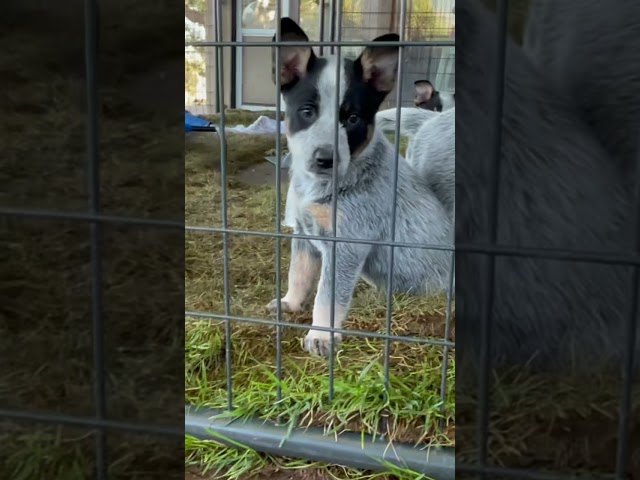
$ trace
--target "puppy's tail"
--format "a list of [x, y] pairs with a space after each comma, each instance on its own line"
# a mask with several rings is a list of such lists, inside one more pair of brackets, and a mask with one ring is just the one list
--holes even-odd
[[[400, 135], [412, 137], [418, 130], [426, 120], [431, 118], [441, 113], [417, 108], [402, 107], [400, 113]], [[395, 131], [397, 108], [393, 108], [380, 111], [376, 114], [376, 125], [385, 132], [390, 132]]]

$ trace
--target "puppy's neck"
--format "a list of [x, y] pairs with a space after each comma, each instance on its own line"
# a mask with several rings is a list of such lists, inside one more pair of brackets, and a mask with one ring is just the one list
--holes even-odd
[[[393, 148], [382, 132], [378, 128], [374, 128], [370, 141], [358, 154], [350, 159], [348, 167], [345, 173], [338, 176], [337, 192], [339, 197], [360, 188], [365, 184], [375, 179], [386, 178], [386, 172], [391, 164], [388, 157], [393, 154]], [[333, 172], [326, 175], [318, 175], [305, 169], [296, 169], [293, 162], [290, 171], [290, 178], [294, 189], [301, 199], [311, 199], [315, 201], [320, 197], [324, 200], [331, 199], [334, 191], [333, 182]]]

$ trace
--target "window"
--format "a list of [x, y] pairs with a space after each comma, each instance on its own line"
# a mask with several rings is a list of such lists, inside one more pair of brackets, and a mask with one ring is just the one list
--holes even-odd
[[276, 30], [276, 20], [277, 0], [242, 0], [241, 26], [243, 30]]
[[[206, 55], [204, 50], [191, 47], [185, 47], [185, 108], [200, 107], [204, 107], [207, 103], [207, 81], [206, 77], [207, 63]], [[185, 41], [202, 41], [206, 40], [207, 36], [206, 18], [208, 13], [207, 2], [203, 0], [185, 0]], [[197, 108], [193, 111], [200, 111]]]

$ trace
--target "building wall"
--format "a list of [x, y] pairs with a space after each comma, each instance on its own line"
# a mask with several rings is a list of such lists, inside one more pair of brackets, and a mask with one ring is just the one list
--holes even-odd
[[[245, 104], [275, 106], [276, 90], [275, 85], [272, 79], [272, 56], [270, 47], [250, 47], [242, 49], [242, 58], [244, 69], [242, 87], [242, 99]], [[244, 40], [249, 42], [256, 41], [265, 41], [264, 37], [245, 37]]]
[[[257, 106], [262, 105], [273, 107], [275, 103], [276, 90], [271, 78], [271, 55], [270, 48], [256, 47], [242, 48], [242, 95], [243, 103]], [[392, 2], [388, 0], [366, 0], [352, 3], [357, 4], [357, 8], [352, 11], [345, 10], [343, 18], [342, 40], [370, 40], [376, 37], [389, 32], [393, 21]], [[328, 39], [330, 34], [330, 17], [329, 2], [325, 0], [325, 38]], [[290, 15], [294, 18], [298, 18], [299, 6], [298, 1], [293, 0], [290, 6]], [[351, 49], [342, 49], [343, 56], [352, 57], [358, 54], [361, 48]], [[264, 41], [266, 37], [245, 37], [243, 41]], [[315, 48], [317, 55], [319, 48]]]
[[[211, 111], [206, 113], [212, 114], [219, 110], [218, 104], [216, 51], [216, 47], [207, 47], [207, 103], [210, 107]], [[232, 49], [226, 46], [223, 50], [223, 59], [221, 66], [223, 70], [224, 94], [224, 102], [226, 108], [231, 104], [231, 83], [232, 79], [231, 68]], [[236, 0], [222, 0], [222, 41], [232, 41], [232, 13], [231, 2]], [[208, 40], [214, 41], [216, 36], [213, 11], [217, 0], [208, 0], [209, 11], [211, 14], [207, 15], [207, 24]]]

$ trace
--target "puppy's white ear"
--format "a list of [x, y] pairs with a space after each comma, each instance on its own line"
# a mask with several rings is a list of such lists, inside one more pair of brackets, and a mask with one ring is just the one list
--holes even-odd
[[[378, 47], [370, 46], [365, 48], [356, 61], [360, 66], [362, 70], [362, 80], [370, 85], [377, 91], [383, 93], [389, 93], [394, 87], [397, 75], [399, 51], [399, 47], [395, 46], [384, 46]], [[399, 41], [399, 36], [396, 34], [388, 34], [375, 38], [374, 41]]]
[[[315, 58], [312, 48], [308, 46], [280, 46], [280, 73], [281, 87], [283, 88], [294, 83], [305, 75]], [[308, 42], [309, 38], [297, 23], [289, 17], [283, 17], [280, 22], [281, 30], [281, 42]], [[277, 48], [272, 46], [272, 78], [274, 83], [276, 83], [276, 60]], [[274, 34], [273, 41], [277, 40]]]

